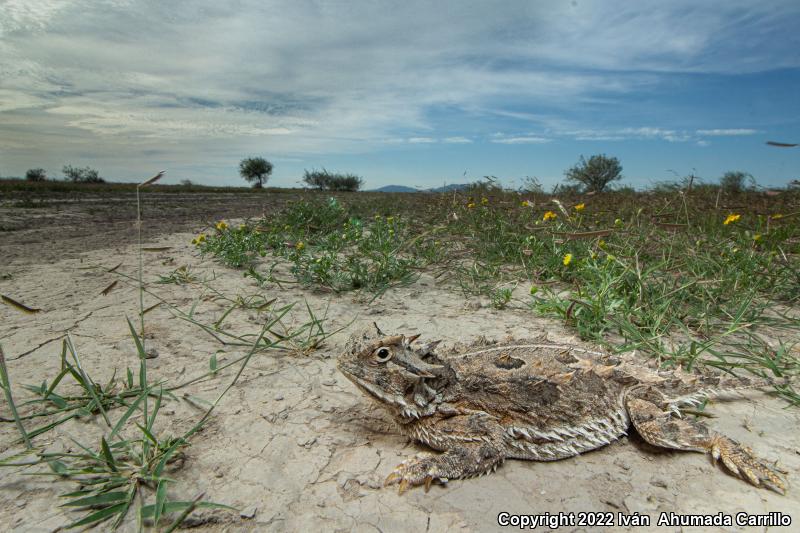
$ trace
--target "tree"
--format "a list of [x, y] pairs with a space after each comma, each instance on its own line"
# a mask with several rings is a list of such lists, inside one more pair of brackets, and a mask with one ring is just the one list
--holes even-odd
[[63, 174], [67, 179], [77, 183], [105, 183], [105, 180], [100, 176], [98, 171], [89, 167], [80, 168], [69, 165], [65, 165], [62, 169]]
[[33, 169], [29, 169], [26, 173], [24, 178], [28, 181], [37, 182], [46, 181], [47, 178], [45, 169], [40, 168], [35, 168]]
[[323, 168], [322, 170], [313, 170], [311, 171], [305, 170], [303, 180], [306, 184], [320, 190], [343, 191], [353, 192], [358, 191], [363, 184], [363, 179], [357, 175], [351, 174], [343, 174], [330, 172]]
[[273, 164], [261, 157], [245, 158], [240, 162], [239, 171], [241, 176], [248, 182], [253, 182], [253, 188], [262, 188], [264, 184], [268, 179], [273, 169]]
[[751, 174], [740, 171], [727, 171], [720, 179], [720, 185], [723, 190], [728, 193], [738, 194], [746, 190], [752, 190], [755, 186], [755, 180]]
[[585, 188], [585, 192], [602, 192], [610, 182], [622, 179], [621, 173], [622, 167], [618, 159], [614, 157], [608, 157], [604, 154], [590, 156], [588, 161], [581, 155], [579, 163], [566, 171], [565, 176], [567, 180], [582, 184]]

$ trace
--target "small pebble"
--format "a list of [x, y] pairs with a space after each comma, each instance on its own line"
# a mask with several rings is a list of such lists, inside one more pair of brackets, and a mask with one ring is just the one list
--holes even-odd
[[241, 511], [240, 516], [242, 518], [247, 519], [251, 519], [255, 517], [257, 512], [257, 507], [255, 506], [249, 506]]
[[274, 396], [274, 400], [276, 401], [280, 401], [284, 400], [284, 396], [281, 394], [277, 394]]

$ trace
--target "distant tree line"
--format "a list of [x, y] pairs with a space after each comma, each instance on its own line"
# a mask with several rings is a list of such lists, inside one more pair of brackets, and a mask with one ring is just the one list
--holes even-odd
[[363, 179], [357, 175], [336, 173], [331, 172], [323, 168], [322, 170], [305, 170], [303, 180], [309, 186], [320, 190], [335, 191], [358, 191], [363, 184]]
[[[578, 162], [564, 172], [566, 183], [557, 184], [553, 190], [553, 194], [574, 194], [597, 193], [607, 190], [612, 183], [622, 179], [622, 166], [618, 158], [599, 153], [588, 158], [581, 155]], [[719, 178], [718, 184], [700, 184], [700, 180], [694, 174], [681, 178], [676, 182], [662, 182], [655, 185], [656, 190], [692, 189], [692, 187], [718, 187], [725, 193], [736, 194], [754, 190], [758, 187], [754, 178], [750, 173], [739, 171], [729, 171]], [[314, 189], [328, 191], [359, 191], [363, 185], [363, 178], [355, 174], [333, 172], [323, 169], [304, 170], [303, 183]], [[249, 157], [240, 161], [239, 170], [241, 177], [252, 184], [254, 188], [263, 188], [272, 174], [274, 167], [272, 163], [262, 157]], [[66, 165], [61, 169], [65, 179], [74, 183], [106, 183], [97, 170], [88, 166], [84, 167]], [[46, 171], [41, 168], [30, 168], [25, 175], [25, 180], [32, 182], [42, 182], [48, 179]], [[536, 177], [527, 177], [522, 189], [536, 193], [543, 193], [543, 189]], [[183, 180], [181, 184], [187, 186], [194, 185], [190, 180]], [[795, 187], [800, 186], [800, 182], [796, 181], [789, 185]], [[500, 187], [491, 180], [491, 186]]]
[[[70, 165], [66, 165], [61, 169], [65, 179], [77, 183], [105, 183], [105, 179], [100, 176], [97, 170], [87, 166], [82, 168]], [[33, 168], [26, 171], [25, 180], [32, 182], [42, 182], [48, 180], [47, 175], [45, 170], [41, 168]]]
[[[331, 172], [323, 168], [322, 170], [304, 170], [303, 182], [307, 185], [318, 190], [337, 191], [358, 191], [363, 184], [363, 178], [350, 173], [344, 174]], [[239, 165], [239, 172], [241, 177], [252, 184], [254, 188], [263, 188], [271, 175], [274, 165], [262, 157], [250, 157], [242, 160]]]

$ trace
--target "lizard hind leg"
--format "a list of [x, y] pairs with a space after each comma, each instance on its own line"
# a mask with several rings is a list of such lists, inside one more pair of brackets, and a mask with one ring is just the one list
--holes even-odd
[[641, 437], [651, 445], [677, 450], [709, 453], [714, 461], [720, 460], [729, 472], [756, 486], [762, 486], [782, 494], [785, 490], [785, 485], [775, 468], [757, 457], [751, 449], [723, 435], [710, 431], [702, 423], [683, 418], [678, 418], [671, 411], [662, 409], [651, 401], [635, 397], [626, 399], [626, 407], [633, 425]]

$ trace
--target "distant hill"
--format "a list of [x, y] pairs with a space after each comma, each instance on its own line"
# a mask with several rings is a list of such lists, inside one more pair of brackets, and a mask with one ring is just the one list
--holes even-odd
[[418, 192], [419, 190], [414, 188], [400, 185], [389, 185], [372, 190], [369, 192]]
[[435, 193], [440, 192], [449, 192], [455, 190], [461, 190], [467, 188], [471, 184], [452, 184], [444, 186], [428, 189], [420, 189], [399, 185], [389, 185], [376, 189], [371, 190], [370, 192], [431, 192]]

